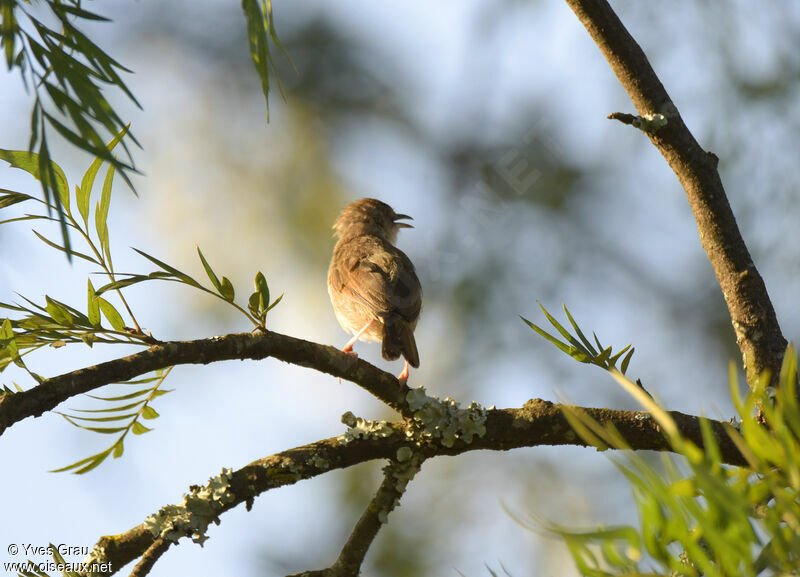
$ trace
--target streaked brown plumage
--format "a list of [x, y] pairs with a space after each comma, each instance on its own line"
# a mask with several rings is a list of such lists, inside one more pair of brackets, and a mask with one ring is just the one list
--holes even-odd
[[399, 228], [414, 228], [398, 220], [412, 218], [402, 214], [396, 214], [389, 205], [374, 199], [361, 199], [350, 204], [340, 214], [333, 227], [338, 240], [333, 253], [328, 275], [328, 289], [336, 317], [342, 327], [354, 336], [342, 350], [352, 353], [352, 347], [356, 340], [382, 341], [382, 357], [393, 361], [402, 355], [405, 360], [404, 370], [399, 377], [404, 383], [408, 377], [409, 366], [419, 367], [419, 355], [413, 333], [421, 310], [422, 290], [413, 265], [407, 256], [394, 246]]

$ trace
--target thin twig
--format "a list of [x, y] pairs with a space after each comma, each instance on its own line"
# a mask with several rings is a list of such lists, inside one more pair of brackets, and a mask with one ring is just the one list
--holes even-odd
[[162, 538], [157, 538], [144, 553], [140, 561], [136, 565], [130, 574], [130, 577], [145, 577], [150, 571], [157, 560], [169, 549], [171, 542]]
[[287, 577], [358, 577], [367, 552], [382, 526], [387, 523], [388, 514], [398, 505], [408, 483], [419, 470], [421, 464], [421, 460], [409, 455], [409, 459], [403, 462], [391, 461], [384, 469], [384, 478], [375, 495], [356, 524], [351, 534], [342, 549], [338, 558], [331, 567], [321, 570], [305, 571]]

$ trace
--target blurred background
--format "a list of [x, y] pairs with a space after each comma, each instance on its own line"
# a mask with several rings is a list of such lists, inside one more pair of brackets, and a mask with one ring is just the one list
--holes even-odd
[[[83, 28], [109, 53], [136, 73], [124, 79], [144, 107], [139, 111], [119, 94], [109, 94], [144, 148], [136, 151], [138, 198], [119, 182], [111, 205], [110, 232], [116, 270], [147, 273], [154, 268], [128, 248], [134, 246], [204, 279], [194, 245], [243, 294], [249, 294], [254, 273], [262, 269], [274, 295], [286, 294], [268, 318], [269, 329], [340, 347], [348, 339], [332, 315], [325, 282], [333, 241], [330, 227], [341, 208], [358, 197], [377, 197], [416, 220], [398, 241], [417, 267], [424, 291], [424, 311], [416, 332], [422, 363], [409, 382], [438, 396], [514, 408], [533, 398], [615, 408], [637, 408], [601, 369], [575, 363], [532, 332], [518, 316], [544, 324], [537, 300], [562, 319], [561, 303], [606, 345], [637, 347], [627, 375], [642, 381], [670, 409], [725, 419], [733, 415], [727, 376], [729, 361], [741, 365], [727, 312], [682, 190], [665, 162], [641, 132], [605, 119], [610, 112], [635, 110], [579, 22], [562, 2], [530, 0], [272, 2], [277, 31], [295, 68], [275, 51], [284, 97], [272, 91], [268, 126], [260, 85], [249, 54], [240, 6], [216, 0], [174, 0], [168, 3], [113, 1], [90, 7], [115, 21]], [[128, 440], [125, 455], [83, 476], [46, 472], [105, 449], [110, 439], [75, 429], [54, 413], [21, 422], [5, 433], [0, 444], [4, 501], [0, 556], [8, 562], [7, 543], [91, 545], [102, 535], [124, 532], [220, 470], [344, 431], [339, 415], [349, 410], [364, 418], [391, 419], [395, 416], [361, 389], [331, 377], [269, 360], [176, 367], [166, 385], [175, 391], [157, 400], [153, 432]], [[613, 7], [645, 52], [699, 143], [719, 156], [722, 177], [746, 242], [767, 285], [787, 339], [795, 340], [800, 330], [797, 172], [800, 86], [800, 4], [688, 1], [664, 6], [620, 0]], [[563, 544], [525, 529], [514, 519], [534, 516], [574, 527], [637, 522], [628, 486], [606, 454], [572, 447], [540, 447], [503, 453], [477, 453], [427, 462], [368, 554], [365, 576], [451, 575], [577, 575]], [[159, 561], [150, 575], [280, 575], [330, 565], [378, 484], [382, 463], [369, 463], [262, 495], [250, 513], [241, 508], [225, 514], [203, 549], [184, 541]], [[0, 302], [53, 297], [84, 309], [87, 268], [42, 245], [23, 222], [0, 226]], [[251, 328], [234, 310], [197, 291], [167, 283], [130, 288], [127, 296], [140, 322], [159, 339], [193, 339]], [[0, 76], [0, 148], [26, 148], [31, 101], [16, 73]], [[133, 349], [71, 346], [30, 355], [28, 365], [47, 377], [125, 354]], [[74, 187], [91, 160], [62, 143], [52, 148]], [[39, 184], [20, 171], [1, 168], [0, 187], [40, 195]], [[362, 358], [397, 373], [402, 364], [381, 361], [378, 345], [356, 346]], [[9, 367], [0, 382], [32, 387], [30, 379]], [[75, 398], [68, 408], [94, 408], [89, 399]], [[57, 239], [58, 230], [36, 227]]]

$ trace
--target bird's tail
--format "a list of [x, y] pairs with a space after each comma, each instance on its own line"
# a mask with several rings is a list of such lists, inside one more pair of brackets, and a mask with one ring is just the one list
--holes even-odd
[[394, 313], [384, 318], [382, 342], [382, 355], [385, 360], [396, 360], [401, 354], [408, 362], [411, 366], [415, 368], [419, 367], [419, 356], [413, 332], [413, 329], [409, 322]]

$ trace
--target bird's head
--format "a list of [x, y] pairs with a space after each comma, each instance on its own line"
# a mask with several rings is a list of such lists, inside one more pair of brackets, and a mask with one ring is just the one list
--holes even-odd
[[376, 199], [364, 198], [349, 204], [340, 214], [333, 226], [336, 237], [342, 238], [367, 234], [374, 235], [384, 239], [393, 244], [400, 228], [414, 228], [411, 224], [399, 221], [413, 218], [407, 215], [398, 214], [387, 204]]

